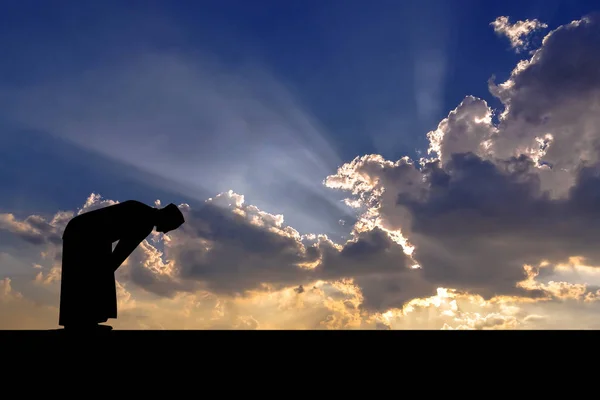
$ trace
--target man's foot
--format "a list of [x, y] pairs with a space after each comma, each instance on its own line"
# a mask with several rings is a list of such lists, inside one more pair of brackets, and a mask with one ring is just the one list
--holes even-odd
[[81, 331], [109, 331], [113, 329], [112, 326], [107, 325], [91, 324], [77, 324], [75, 325], [68, 325], [64, 327], [66, 331], [67, 330], [74, 331], [74, 330]]
[[98, 330], [105, 331], [109, 331], [113, 329], [113, 327], [108, 325], [101, 325], [99, 324], [95, 326], [95, 329]]

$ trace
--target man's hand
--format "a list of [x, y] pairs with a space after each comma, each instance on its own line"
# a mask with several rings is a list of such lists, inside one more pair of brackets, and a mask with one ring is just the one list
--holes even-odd
[[115, 271], [120, 267], [123, 262], [127, 259], [136, 248], [148, 235], [151, 231], [142, 230], [134, 233], [129, 236], [124, 237], [119, 240], [113, 252], [112, 251], [111, 263]]
[[115, 273], [120, 266], [113, 262], [111, 262], [111, 268], [113, 269], [113, 273], [114, 271]]

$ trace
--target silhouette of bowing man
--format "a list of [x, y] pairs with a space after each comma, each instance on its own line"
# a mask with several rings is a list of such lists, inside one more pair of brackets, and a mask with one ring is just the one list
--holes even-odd
[[[117, 306], [116, 283], [114, 273], [136, 248], [153, 230], [165, 233], [176, 229], [185, 222], [182, 214], [176, 205], [170, 204], [161, 209], [155, 208], [134, 200], [129, 200], [124, 202], [80, 214], [69, 221], [63, 234], [63, 243], [59, 322], [64, 328], [95, 329], [112, 329], [112, 327], [99, 324], [111, 318], [117, 318]], [[113, 252], [113, 243], [118, 241], [118, 242]]]

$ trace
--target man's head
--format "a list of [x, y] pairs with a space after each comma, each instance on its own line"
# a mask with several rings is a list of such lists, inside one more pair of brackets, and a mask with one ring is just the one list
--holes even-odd
[[164, 233], [177, 229], [180, 226], [185, 222], [184, 217], [180, 210], [176, 205], [171, 203], [165, 207], [158, 210], [158, 217], [156, 225], [156, 231]]

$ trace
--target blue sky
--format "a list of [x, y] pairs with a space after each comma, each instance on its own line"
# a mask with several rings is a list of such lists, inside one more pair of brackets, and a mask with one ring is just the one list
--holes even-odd
[[506, 38], [497, 36], [489, 25], [497, 16], [508, 15], [513, 21], [537, 18], [553, 28], [579, 18], [594, 9], [593, 1], [423, 1], [413, 2], [389, 1], [199, 1], [125, 1], [77, 2], [5, 1], [0, 8], [0, 161], [0, 212], [24, 214], [77, 208], [92, 191], [111, 199], [195, 203], [228, 189], [244, 194], [248, 202], [272, 213], [283, 213], [287, 222], [302, 232], [341, 233], [338, 219], [352, 220], [352, 213], [339, 202], [344, 196], [322, 186], [322, 180], [340, 165], [360, 155], [377, 153], [394, 160], [427, 149], [426, 135], [467, 95], [481, 96], [495, 105], [486, 83], [493, 74], [503, 81], [522, 55], [513, 53]]

